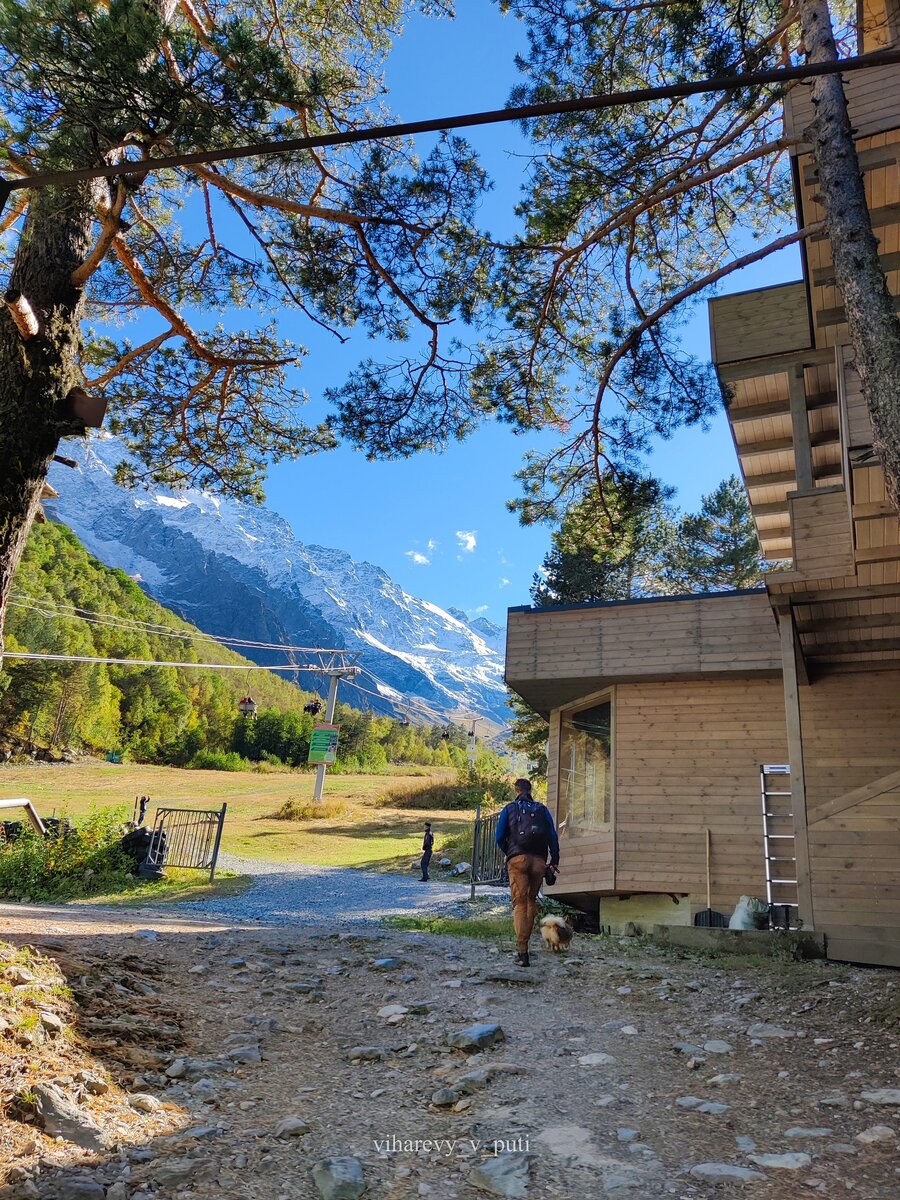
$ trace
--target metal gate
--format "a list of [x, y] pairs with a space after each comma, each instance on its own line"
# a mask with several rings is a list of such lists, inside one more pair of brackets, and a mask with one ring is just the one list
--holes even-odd
[[505, 857], [495, 840], [496, 830], [501, 810], [483, 815], [480, 803], [476, 810], [473, 834], [473, 844], [471, 874], [471, 896], [474, 900], [476, 885], [480, 884], [496, 886], [504, 886], [508, 884], [508, 875]]
[[155, 866], [209, 870], [210, 883], [214, 878], [227, 806], [224, 802], [220, 810], [199, 810], [180, 808], [160, 808], [156, 810], [147, 860]]

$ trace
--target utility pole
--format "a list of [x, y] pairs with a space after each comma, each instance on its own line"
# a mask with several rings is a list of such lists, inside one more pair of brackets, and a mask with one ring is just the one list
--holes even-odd
[[[326, 707], [325, 724], [333, 725], [335, 712], [339, 680], [343, 678], [355, 678], [360, 672], [360, 668], [356, 666], [347, 666], [343, 667], [330, 669], [325, 672], [329, 677], [330, 681]], [[322, 762], [317, 765], [316, 777], [313, 798], [315, 802], [322, 801], [327, 767], [326, 763]]]

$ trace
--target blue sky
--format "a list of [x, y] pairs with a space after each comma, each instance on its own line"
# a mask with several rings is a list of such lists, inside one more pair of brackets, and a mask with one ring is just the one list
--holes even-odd
[[[528, 603], [532, 577], [548, 548], [550, 531], [543, 527], [523, 529], [505, 503], [519, 493], [515, 476], [523, 454], [537, 439], [513, 435], [508, 429], [494, 424], [440, 455], [423, 454], [402, 462], [368, 463], [361, 454], [348, 449], [273, 467], [266, 487], [269, 505], [288, 519], [301, 541], [340, 548], [383, 567], [404, 588], [446, 608], [452, 606], [503, 623], [507, 606]], [[516, 78], [513, 55], [525, 45], [523, 26], [487, 0], [461, 0], [455, 22], [413, 16], [388, 63], [389, 103], [400, 121], [502, 107]], [[700, 497], [737, 468], [725, 417], [719, 416], [709, 431], [686, 430], [658, 446], [650, 465], [655, 474], [677, 488], [676, 503], [685, 510], [698, 507]], [[498, 235], [509, 231], [524, 169], [524, 142], [512, 124], [467, 131], [495, 185], [481, 209], [481, 222]], [[302, 384], [314, 399], [327, 386], [341, 383], [368, 346], [354, 338], [345, 346], [302, 330], [302, 340], [311, 349], [301, 371]], [[731, 278], [727, 290], [738, 291], [800, 276], [796, 256], [789, 252]], [[708, 330], [704, 306], [685, 331], [685, 342], [698, 356], [709, 357]]]

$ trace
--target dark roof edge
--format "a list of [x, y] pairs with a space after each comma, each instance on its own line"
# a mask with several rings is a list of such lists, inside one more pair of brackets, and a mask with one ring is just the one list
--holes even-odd
[[550, 613], [566, 611], [579, 611], [649, 604], [670, 603], [702, 599], [706, 600], [725, 599], [737, 596], [767, 595], [764, 587], [717, 592], [696, 593], [668, 596], [657, 596], [540, 607], [529, 605], [508, 607], [508, 613], [526, 612], [539, 613]]

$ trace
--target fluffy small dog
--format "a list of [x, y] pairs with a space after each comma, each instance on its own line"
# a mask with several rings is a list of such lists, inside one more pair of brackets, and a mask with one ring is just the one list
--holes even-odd
[[548, 915], [541, 920], [540, 925], [541, 936], [547, 948], [554, 952], [568, 949], [572, 939], [574, 930], [568, 921], [557, 915]]

